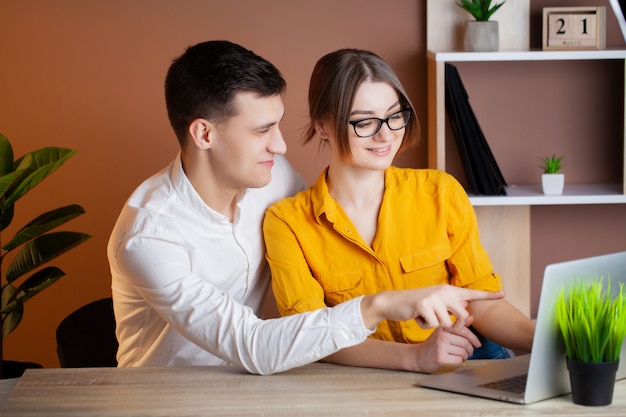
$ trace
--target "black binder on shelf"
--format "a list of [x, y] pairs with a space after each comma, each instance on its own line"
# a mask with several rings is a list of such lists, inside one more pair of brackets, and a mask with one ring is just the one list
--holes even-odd
[[457, 69], [454, 65], [445, 63], [445, 78], [446, 106], [463, 166], [469, 185], [469, 192], [481, 195], [506, 195], [506, 182], [491, 151], [476, 117], [469, 103], [468, 95], [461, 80]]

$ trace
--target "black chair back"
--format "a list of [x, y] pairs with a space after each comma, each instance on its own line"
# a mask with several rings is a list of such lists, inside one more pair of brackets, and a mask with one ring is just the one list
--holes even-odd
[[59, 325], [56, 330], [57, 352], [61, 367], [65, 368], [88, 367], [113, 367], [117, 366], [116, 356], [118, 344], [115, 334], [115, 321], [113, 310], [112, 297], [102, 299], [92, 302], [78, 309], [66, 317]]

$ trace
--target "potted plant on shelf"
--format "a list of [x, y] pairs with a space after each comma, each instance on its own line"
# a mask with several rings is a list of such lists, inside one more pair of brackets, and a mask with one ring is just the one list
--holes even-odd
[[[19, 324], [23, 315], [24, 303], [63, 277], [65, 273], [57, 267], [50, 266], [37, 270], [42, 265], [89, 239], [89, 235], [83, 233], [68, 231], [49, 232], [53, 229], [83, 214], [83, 207], [74, 204], [52, 210], [41, 214], [17, 231], [13, 237], [2, 244], [0, 251], [0, 301], [0, 322], [1, 326], [0, 341], [0, 378], [19, 377], [24, 370], [19, 368], [20, 362], [4, 361], [2, 350], [3, 341]], [[75, 150], [53, 147], [46, 147], [29, 153], [15, 160], [11, 143], [4, 135], [0, 134], [0, 231], [5, 230], [13, 221], [15, 203], [35, 186], [75, 154]], [[25, 363], [27, 368], [37, 364]]]
[[562, 166], [563, 156], [557, 156], [554, 154], [551, 156], [547, 156], [542, 158], [543, 163], [542, 167], [543, 171], [542, 178], [542, 185], [543, 193], [547, 195], [558, 195], [562, 194], [564, 186], [564, 175], [561, 171]]
[[605, 288], [602, 277], [595, 276], [585, 281], [579, 280], [568, 289], [562, 290], [557, 301], [557, 322], [563, 338], [567, 354], [566, 361], [570, 376], [573, 403], [584, 405], [611, 405], [613, 395], [616, 372], [619, 365], [621, 347], [626, 335], [626, 294], [621, 282], [618, 290], [611, 288], [610, 277]]
[[464, 50], [474, 52], [485, 52], [498, 51], [499, 47], [499, 31], [498, 22], [490, 20], [491, 16], [507, 1], [505, 0], [500, 3], [494, 3], [492, 6], [492, 0], [462, 0], [457, 5], [472, 15], [475, 20], [471, 20], [466, 22], [464, 37]]

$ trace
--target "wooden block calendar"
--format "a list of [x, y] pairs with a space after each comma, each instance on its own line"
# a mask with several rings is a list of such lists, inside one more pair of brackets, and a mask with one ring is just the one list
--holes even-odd
[[547, 7], [543, 9], [543, 50], [570, 50], [593, 49], [605, 49], [606, 41], [606, 14], [605, 7]]

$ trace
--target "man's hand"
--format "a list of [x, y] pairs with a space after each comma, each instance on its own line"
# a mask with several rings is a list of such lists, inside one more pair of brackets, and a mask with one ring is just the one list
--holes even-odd
[[[386, 319], [398, 321], [416, 319], [423, 328], [451, 328], [452, 333], [460, 334], [468, 321], [471, 320], [467, 307], [471, 301], [502, 299], [505, 293], [473, 290], [447, 285], [440, 285], [424, 288], [407, 290], [387, 291], [364, 297], [361, 303], [361, 311], [365, 326], [372, 329], [381, 321]], [[456, 320], [454, 323], [450, 315], [454, 316]]]

